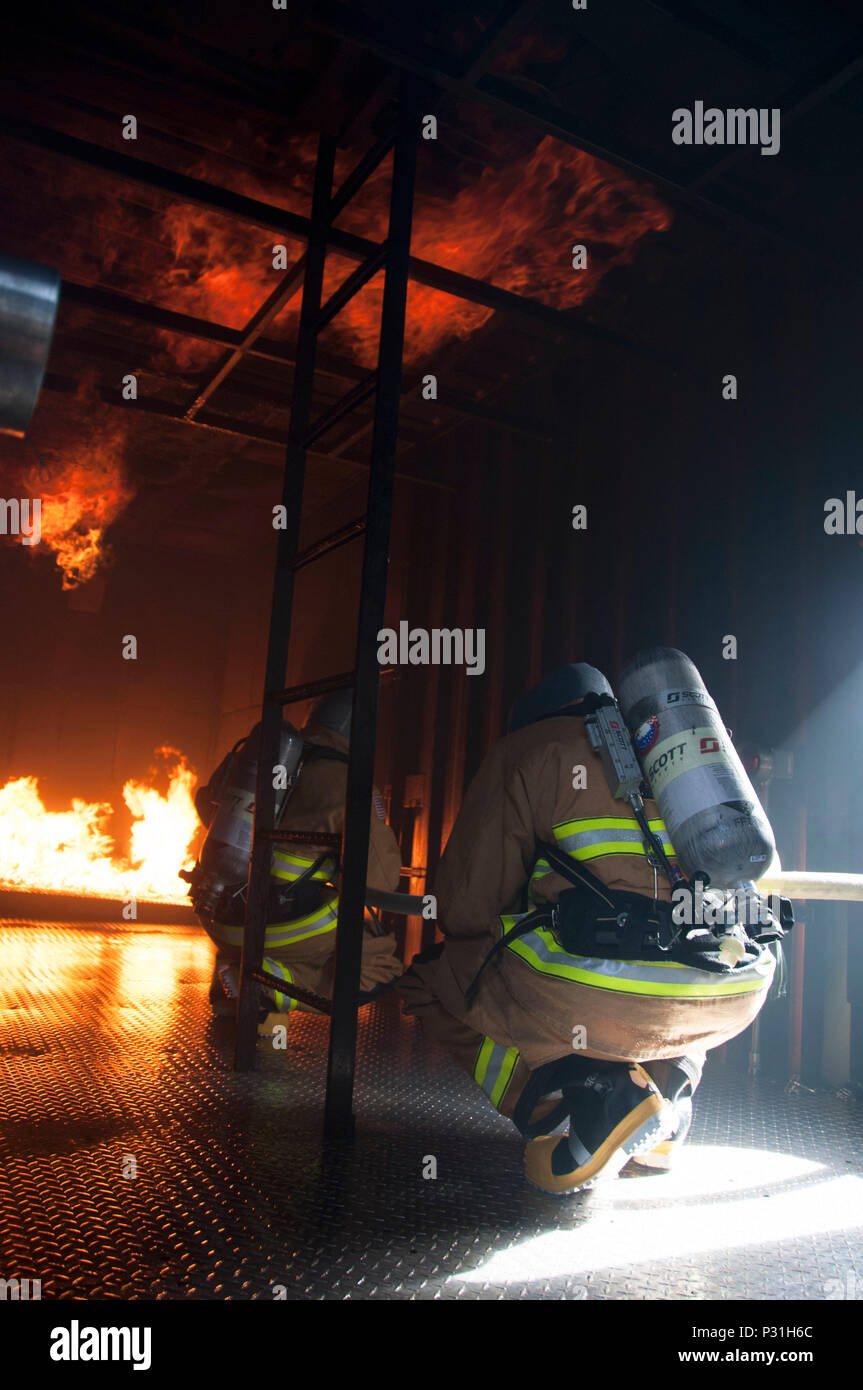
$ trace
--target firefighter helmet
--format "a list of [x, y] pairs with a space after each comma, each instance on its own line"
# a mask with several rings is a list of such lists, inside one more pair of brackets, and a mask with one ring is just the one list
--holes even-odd
[[349, 742], [351, 731], [353, 696], [351, 689], [330, 692], [320, 697], [312, 708], [305, 727], [309, 728], [314, 725], [325, 727], [336, 733]]
[[508, 728], [512, 732], [545, 718], [564, 712], [590, 694], [613, 696], [612, 688], [604, 675], [591, 665], [584, 663], [572, 663], [557, 670], [544, 678], [533, 688], [513, 703], [510, 712]]

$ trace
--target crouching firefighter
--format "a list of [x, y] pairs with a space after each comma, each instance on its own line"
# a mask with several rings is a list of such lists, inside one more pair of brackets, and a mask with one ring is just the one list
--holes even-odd
[[[257, 762], [257, 727], [226, 756], [208, 783], [195, 794], [198, 813], [208, 830], [196, 867], [187, 876], [193, 908], [218, 949], [210, 998], [215, 1013], [234, 1013], [245, 914]], [[327, 999], [331, 998], [338, 908], [337, 872], [333, 849], [304, 840], [300, 843], [280, 842], [272, 851], [263, 967], [269, 974]], [[276, 825], [282, 830], [336, 835], [342, 832], [352, 708], [350, 692], [335, 692], [318, 700], [302, 732], [283, 722], [279, 762], [286, 772], [286, 786], [278, 792]], [[393, 935], [384, 931], [372, 908], [365, 914], [359, 1001], [366, 1004], [391, 985], [402, 970]], [[383, 801], [375, 789], [371, 814], [367, 885], [382, 892], [395, 892], [401, 869], [399, 846], [386, 820]], [[315, 1009], [275, 990], [266, 992], [276, 1013]], [[274, 1015], [260, 1029], [271, 1032]]]
[[492, 1102], [526, 1137], [525, 1174], [534, 1186], [555, 1195], [577, 1191], [603, 1175], [667, 1168], [687, 1133], [706, 1052], [734, 1037], [753, 1021], [765, 1001], [777, 961], [771, 946], [794, 921], [785, 898], [778, 916], [753, 889], [754, 863], [764, 870], [773, 850], [773, 834], [696, 667], [681, 652], [656, 648], [629, 665], [621, 680], [621, 710], [605, 677], [588, 664], [569, 665], [548, 677], [513, 706], [508, 734], [488, 754], [466, 795], [442, 858], [435, 886], [443, 941], [415, 960], [396, 986], [404, 1004], [470, 1073]]

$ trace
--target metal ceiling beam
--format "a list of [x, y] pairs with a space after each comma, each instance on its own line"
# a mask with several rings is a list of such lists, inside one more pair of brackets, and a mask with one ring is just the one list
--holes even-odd
[[[175, 333], [231, 348], [239, 347], [245, 330], [237, 330], [159, 308], [112, 291], [61, 281], [61, 300], [168, 330]], [[437, 407], [453, 414], [486, 422], [539, 443], [548, 443], [552, 437], [544, 423], [490, 406], [484, 399], [475, 401], [447, 389], [443, 398], [437, 401]], [[367, 374], [367, 369], [349, 361], [318, 352], [318, 374], [339, 381], [363, 381]], [[246, 356], [289, 366], [295, 366], [294, 353], [287, 347], [265, 339], [257, 339], [246, 351]], [[417, 375], [408, 379], [408, 396], [419, 388], [422, 377]], [[75, 339], [75, 349], [85, 353], [93, 351], [85, 339]], [[248, 389], [242, 386], [240, 393], [248, 394]]]
[[[50, 25], [43, 25], [39, 41], [65, 59], [73, 52], [86, 63], [108, 67], [114, 76], [126, 81], [136, 75], [175, 92], [184, 88], [184, 99], [193, 100], [204, 90], [206, 98], [234, 102], [239, 98], [250, 107], [284, 118], [295, 113], [293, 94], [283, 72], [267, 69], [181, 32], [177, 26], [159, 25], [151, 13], [144, 12], [138, 23], [127, 11], [110, 20], [103, 11], [97, 18], [87, 6], [54, 7]], [[192, 83], [177, 55], [190, 59], [198, 68]], [[16, 34], [13, 29], [8, 45], [13, 54]]]
[[[138, 183], [206, 208], [306, 241], [311, 225], [308, 218], [206, 182], [17, 118], [7, 118], [3, 127], [6, 136]], [[538, 321], [565, 334], [611, 345], [674, 368], [682, 364], [670, 355], [589, 323], [574, 310], [558, 310], [534, 299], [508, 291], [416, 257], [409, 258], [409, 279], [464, 300]], [[330, 248], [360, 262], [380, 251], [380, 244], [338, 228], [330, 228], [328, 235]]]
[[521, 34], [542, 4], [542, 0], [518, 0], [506, 11], [499, 14], [486, 31], [462, 71], [461, 81], [468, 85], [474, 83]]
[[[177, 334], [232, 349], [241, 345], [247, 329], [235, 329], [160, 307], [113, 290], [62, 280], [61, 285], [61, 303], [73, 303], [82, 307], [113, 315]], [[286, 344], [260, 337], [244, 350], [246, 356], [285, 365], [294, 365], [293, 350]], [[343, 380], [359, 380], [364, 374], [364, 369], [330, 354], [320, 354], [318, 368], [321, 374]]]
[[[241, 361], [244, 355], [300, 289], [306, 273], [307, 257], [304, 253], [293, 265], [276, 288], [255, 313], [242, 331], [240, 342], [224, 358], [198, 391], [185, 412], [187, 419], [192, 419]], [[333, 222], [392, 147], [395, 134], [377, 143], [358, 164], [330, 202], [329, 217]], [[341, 285], [321, 311], [318, 332], [326, 321], [326, 315], [333, 317], [352, 294], [371, 277], [376, 266], [383, 262], [385, 246], [376, 256], [365, 262]]]
[[523, 91], [517, 84], [486, 73], [471, 81], [477, 58], [457, 68], [440, 55], [421, 47], [401, 48], [392, 43], [391, 28], [375, 27], [335, 0], [317, 0], [312, 12], [304, 16], [306, 25], [361, 48], [400, 69], [411, 72], [445, 90], [460, 95], [473, 95], [503, 112], [527, 122], [539, 130], [641, 178], [651, 180], [669, 196], [686, 204], [695, 212], [725, 221], [734, 220], [745, 230], [767, 233], [799, 251], [803, 249], [778, 224], [727, 196], [709, 198], [696, 190], [700, 175], [710, 172], [703, 169], [690, 180], [674, 165], [656, 160], [651, 154], [622, 141], [615, 132], [596, 126], [583, 116]]
[[[781, 117], [783, 132], [795, 120], [824, 101], [863, 73], [863, 53], [849, 60], [843, 53], [837, 62], [833, 57], [815, 74], [809, 73], [807, 83], [801, 83], [796, 90], [789, 93], [789, 104], [783, 108]], [[690, 190], [696, 190], [715, 178], [723, 175], [747, 153], [752, 151], [748, 145], [729, 148], [726, 153], [694, 177], [687, 186]]]
[[299, 290], [302, 284], [306, 263], [306, 256], [302, 255], [294, 264], [241, 331], [240, 340], [225, 356], [196, 392], [184, 413], [186, 419], [192, 420], [251, 348], [264, 331]]
[[[139, 398], [134, 401], [124, 401], [116, 391], [97, 390], [96, 394], [102, 403], [111, 408], [133, 413], [140, 411], [176, 423], [245, 439], [284, 450], [287, 437], [287, 430], [282, 431], [260, 426], [256, 427], [213, 412], [200, 413], [192, 420], [187, 420], [179, 407], [151, 399]], [[77, 394], [80, 389], [80, 381], [49, 372], [44, 379], [43, 390], [66, 396]], [[369, 473], [370, 462], [311, 450], [307, 450], [308, 456], [313, 459], [351, 467]], [[397, 477], [448, 492], [454, 492], [454, 487], [439, 480], [408, 472], [399, 466]]]
[[643, 0], [647, 6], [681, 24], [684, 28], [701, 33], [739, 56], [768, 68], [773, 65], [772, 54], [763, 46], [737, 33], [731, 28], [685, 0]]

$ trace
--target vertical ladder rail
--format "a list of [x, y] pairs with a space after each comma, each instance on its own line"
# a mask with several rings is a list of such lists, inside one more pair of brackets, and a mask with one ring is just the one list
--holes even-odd
[[343, 867], [340, 889], [325, 1115], [325, 1139], [349, 1137], [353, 1130], [352, 1106], [357, 1030], [357, 1013], [375, 754], [378, 692], [377, 634], [384, 620], [402, 371], [406, 302], [418, 135], [419, 107], [415, 85], [403, 74], [394, 151], [385, 278], [381, 320], [373, 437], [355, 665], [356, 675], [345, 812]]
[[249, 871], [247, 908], [243, 936], [234, 1065], [236, 1070], [251, 1070], [255, 1067], [259, 988], [253, 977], [263, 965], [272, 842], [266, 836], [274, 829], [276, 798], [272, 770], [279, 760], [282, 706], [276, 695], [285, 681], [291, 625], [295, 572], [294, 563], [298, 549], [305, 474], [306, 444], [312, 409], [317, 339], [316, 322], [320, 310], [336, 146], [334, 138], [322, 134], [319, 141], [300, 320], [282, 502], [286, 510], [286, 527], [279, 531], [273, 589], [258, 758], [252, 851]]

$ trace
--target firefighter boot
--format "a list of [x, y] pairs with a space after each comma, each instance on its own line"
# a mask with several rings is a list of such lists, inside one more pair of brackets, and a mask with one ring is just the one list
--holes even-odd
[[234, 1016], [238, 992], [237, 981], [237, 967], [224, 956], [218, 955], [215, 963], [209, 991], [209, 1001], [212, 1013], [217, 1017]]
[[584, 1059], [586, 1075], [578, 1082], [563, 1089], [570, 1108], [569, 1134], [561, 1138], [554, 1135], [533, 1139], [525, 1148], [525, 1170], [528, 1181], [542, 1191], [557, 1195], [573, 1193], [592, 1184], [601, 1175], [614, 1177], [633, 1155], [653, 1148], [670, 1135], [674, 1121], [673, 1109], [640, 1064], [613, 1063]]
[[634, 1156], [626, 1166], [626, 1176], [651, 1176], [670, 1171], [688, 1135], [692, 1123], [693, 1107], [692, 1093], [700, 1078], [700, 1066], [684, 1056], [667, 1062], [644, 1064], [646, 1068], [674, 1109], [674, 1127], [670, 1135], [652, 1149]]

